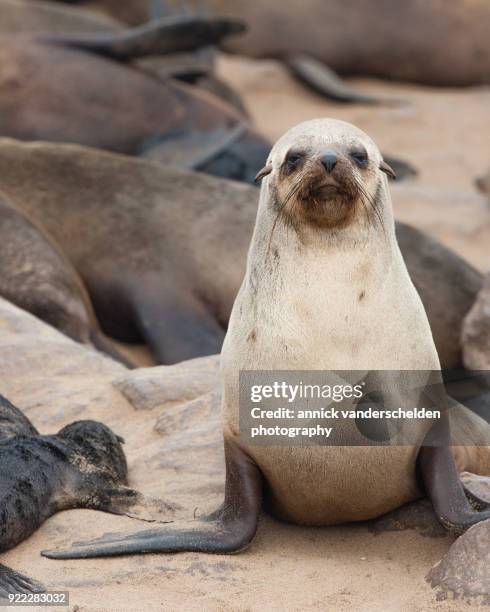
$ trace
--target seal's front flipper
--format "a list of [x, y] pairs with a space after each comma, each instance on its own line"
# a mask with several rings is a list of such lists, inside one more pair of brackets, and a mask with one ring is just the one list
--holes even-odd
[[335, 72], [326, 65], [319, 61], [307, 55], [289, 55], [285, 61], [287, 66], [293, 75], [317, 93], [333, 101], [344, 103], [354, 103], [376, 105], [398, 106], [406, 102], [400, 99], [378, 97], [356, 91], [344, 83]]
[[430, 431], [418, 456], [418, 466], [427, 495], [431, 501], [438, 520], [445, 528], [454, 533], [459, 534], [465, 531], [470, 527], [482, 521], [490, 519], [490, 509], [475, 511], [474, 507], [479, 507], [479, 503], [484, 501], [474, 496], [469, 501], [458, 473], [454, 458], [449, 446], [449, 436], [448, 425], [444, 417]]
[[126, 486], [117, 486], [113, 488], [104, 488], [104, 493], [99, 496], [93, 496], [88, 502], [85, 507], [91, 509], [98, 510], [114, 514], [128, 517], [147, 522], [155, 522], [168, 523], [173, 521], [173, 507], [160, 500], [154, 500], [147, 498], [139, 492]]
[[124, 62], [151, 55], [161, 55], [191, 51], [204, 47], [217, 44], [227, 36], [243, 32], [245, 27], [242, 22], [226, 18], [197, 15], [175, 15], [152, 21], [142, 26], [114, 33], [103, 34], [69, 35], [42, 35], [35, 38], [41, 42], [70, 47], [101, 55], [115, 60]]
[[223, 554], [237, 552], [247, 547], [252, 540], [256, 532], [261, 505], [262, 489], [262, 475], [256, 464], [234, 444], [225, 441], [226, 477], [225, 500], [222, 512], [216, 514], [212, 522], [200, 523], [198, 527], [180, 530], [172, 528], [150, 530], [126, 536], [107, 535], [97, 540], [77, 543], [73, 548], [63, 551], [43, 551], [41, 555], [55, 559], [62, 559], [96, 557], [157, 552], [181, 552], [185, 551]]
[[133, 306], [136, 323], [144, 340], [148, 343], [156, 359], [159, 364], [171, 364], [197, 357], [218, 354], [221, 350], [224, 337], [223, 329], [205, 304], [186, 290], [179, 290], [178, 286], [167, 283], [165, 287], [161, 287], [161, 279], [155, 279], [146, 283], [142, 279], [133, 289], [130, 296]]
[[168, 133], [159, 138], [155, 138], [142, 144], [142, 156], [157, 160], [162, 163], [188, 170], [200, 170], [217, 157], [223, 154], [245, 135], [248, 126], [243, 122], [232, 128], [203, 131], [183, 131]]
[[0, 563], [0, 604], [3, 598], [8, 601], [8, 596], [16, 594], [43, 593], [46, 590], [44, 586], [38, 582], [5, 566]]
[[120, 363], [130, 369], [135, 369], [137, 366], [128, 358], [120, 352], [110, 338], [103, 333], [100, 329], [96, 329], [91, 333], [90, 340], [94, 347], [99, 351], [109, 356], [114, 360]]

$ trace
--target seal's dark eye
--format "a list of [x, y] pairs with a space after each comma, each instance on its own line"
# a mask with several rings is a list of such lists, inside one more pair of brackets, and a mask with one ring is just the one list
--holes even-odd
[[296, 152], [292, 152], [287, 156], [286, 163], [288, 169], [291, 170], [295, 169], [300, 163], [303, 160], [304, 156], [302, 153]]
[[368, 156], [366, 151], [362, 150], [355, 150], [350, 152], [350, 156], [359, 167], [366, 167], [368, 164]]

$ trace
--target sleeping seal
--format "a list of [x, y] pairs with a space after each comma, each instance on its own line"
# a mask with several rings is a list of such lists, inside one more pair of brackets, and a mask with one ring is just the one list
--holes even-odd
[[[14, 206], [28, 215], [57, 244], [79, 274], [87, 288], [102, 328], [107, 334], [123, 342], [147, 342], [158, 363], [172, 363], [220, 351], [233, 304], [244, 275], [246, 256], [255, 221], [257, 206], [257, 190], [253, 187], [200, 174], [181, 171], [158, 164], [68, 144], [25, 143], [0, 138], [0, 189]], [[397, 224], [397, 236], [410, 273], [427, 310], [443, 368], [461, 368], [461, 346], [459, 337], [463, 319], [471, 307], [483, 282], [481, 275], [464, 261], [422, 232], [403, 224]]]
[[124, 356], [120, 354], [107, 336], [103, 334], [95, 315], [89, 296], [82, 281], [73, 267], [53, 241], [23, 213], [11, 206], [0, 195], [0, 295], [14, 304], [43, 320], [74, 340], [87, 345], [91, 344], [127, 366], [133, 366]]
[[[79, 421], [66, 426], [57, 435], [41, 436], [21, 411], [0, 394], [0, 552], [11, 549], [27, 538], [48, 518], [58, 511], [74, 508], [89, 508], [117, 514], [127, 514], [133, 506], [141, 501], [141, 495], [127, 486], [127, 465], [122, 446], [123, 440], [103, 424], [92, 421]], [[42, 585], [0, 564], [0, 598], [12, 593], [39, 592], [44, 590]]]
[[392, 172], [371, 139], [355, 127], [331, 118], [304, 123], [289, 131], [274, 147], [265, 167], [259, 176], [263, 181], [256, 223], [248, 257], [246, 275], [234, 305], [222, 353], [223, 427], [226, 466], [225, 500], [222, 510], [203, 523], [183, 529], [160, 529], [128, 536], [106, 536], [96, 541], [79, 543], [69, 550], [42, 553], [53, 558], [73, 558], [162, 551], [234, 552], [245, 548], [254, 537], [263, 503], [275, 516], [297, 524], [318, 526], [365, 520], [378, 516], [420, 496], [425, 489], [440, 522], [456, 532], [490, 516], [490, 511], [472, 512], [456, 469], [490, 474], [489, 453], [467, 453], [457, 467], [449, 446], [445, 393], [440, 383], [423, 391], [441, 410], [441, 419], [411, 422], [413, 441], [403, 445], [372, 445], [353, 422], [342, 424], [343, 445], [292, 445], [288, 442], [257, 445], [241, 434], [239, 373], [247, 371], [364, 371], [378, 375], [382, 392], [398, 398], [398, 386], [390, 388], [385, 371], [432, 371], [440, 381], [439, 361], [425, 311], [405, 266], [396, 238], [392, 207], [386, 175]]

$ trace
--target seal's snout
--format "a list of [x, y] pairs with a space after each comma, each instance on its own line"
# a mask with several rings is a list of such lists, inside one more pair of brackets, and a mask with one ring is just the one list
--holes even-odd
[[332, 150], [327, 150], [323, 155], [320, 160], [322, 165], [328, 174], [332, 172], [337, 164], [339, 159], [337, 153]]

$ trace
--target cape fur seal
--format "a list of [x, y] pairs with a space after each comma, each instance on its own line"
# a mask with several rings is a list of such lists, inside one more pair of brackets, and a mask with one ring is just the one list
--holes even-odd
[[[140, 494], [127, 487], [127, 465], [122, 446], [123, 440], [103, 424], [92, 421], [81, 421], [68, 425], [55, 435], [41, 436], [21, 411], [0, 394], [0, 515], [2, 519], [2, 528], [0, 532], [0, 552], [11, 549], [31, 535], [47, 518], [62, 510], [74, 508], [87, 508], [124, 515], [141, 499]], [[42, 585], [0, 564], [0, 598], [12, 593], [39, 592], [44, 590]]]
[[455, 0], [449, 3], [444, 0], [413, 0], [403, 3], [374, 0], [305, 0], [301, 2], [294, 0], [251, 0], [245, 3], [240, 0], [208, 0], [205, 5], [212, 13], [240, 18], [248, 25], [248, 32], [243, 36], [223, 44], [225, 50], [254, 57], [268, 57], [286, 59], [300, 56], [322, 62], [341, 75], [361, 75], [407, 81], [430, 85], [447, 86], [466, 86], [490, 83], [490, 7], [487, 0]]
[[[198, 42], [213, 42], [226, 31], [235, 27], [235, 22], [213, 21], [199, 17], [181, 16], [152, 24], [140, 31], [94, 37], [31, 35], [4, 35], [0, 37], [0, 135], [27, 140], [48, 140], [54, 142], [72, 142], [126, 154], [137, 154], [149, 140], [181, 132], [204, 133], [219, 130], [230, 131], [240, 127], [242, 131], [235, 139], [230, 153], [232, 168], [227, 163], [227, 151], [217, 146], [226, 163], [216, 166], [213, 157], [199, 167], [200, 171], [229, 175], [233, 178], [247, 180], [260, 169], [269, 151], [269, 143], [251, 128], [243, 114], [212, 94], [191, 85], [171, 79], [161, 82], [137, 68], [88, 52], [91, 48], [98, 53], [115, 54], [122, 58], [135, 54], [161, 50], [160, 41], [173, 41], [179, 48], [193, 46], [195, 36], [182, 36], [181, 26], [193, 32], [206, 24]], [[169, 40], [164, 36], [169, 27], [174, 34]], [[234, 159], [239, 156], [238, 172]]]
[[11, 302], [48, 323], [74, 340], [84, 344], [92, 344], [97, 348], [126, 365], [132, 366], [127, 359], [120, 354], [101, 330], [87, 292], [79, 276], [70, 263], [54, 243], [24, 214], [10, 205], [0, 195], [0, 295]]
[[[186, 529], [167, 528], [126, 536], [111, 535], [89, 542], [78, 542], [71, 550], [42, 552], [50, 558], [78, 558], [135, 553], [189, 551], [227, 554], [245, 548], [254, 537], [263, 503], [277, 517], [302, 525], [329, 525], [374, 518], [420, 496], [424, 488], [441, 524], [458, 532], [490, 516], [490, 511], [474, 512], [466, 498], [449, 445], [446, 411], [437, 422], [417, 421], [413, 423], [418, 443], [393, 446], [370, 446], [353, 423], [343, 426], [343, 446], [319, 446], [257, 445], [240, 435], [239, 372], [261, 370], [376, 371], [384, 381], [382, 370], [439, 370], [439, 361], [424, 308], [407, 271], [397, 241], [387, 178], [382, 174], [392, 172], [369, 137], [353, 126], [336, 120], [322, 119], [301, 124], [282, 137], [275, 146], [261, 175], [263, 181], [256, 224], [249, 252], [246, 275], [234, 306], [222, 354], [223, 422], [226, 467], [225, 506], [205, 522]], [[490, 473], [489, 449], [479, 465], [470, 465], [471, 470]], [[365, 445], [350, 446], [361, 438]], [[435, 396], [435, 401], [444, 401], [444, 396]]]
[[0, 0], [0, 33], [27, 32], [96, 32], [113, 31], [117, 30], [122, 26], [118, 22], [102, 15], [91, 13], [73, 6], [65, 6], [46, 1], [12, 0]]
[[163, 0], [67, 0], [57, 0], [57, 2], [63, 2], [67, 4], [80, 6], [86, 11], [91, 11], [110, 16], [130, 25], [138, 25], [148, 20], [156, 9], [160, 3], [164, 4]]
[[[220, 351], [232, 306], [244, 274], [246, 255], [256, 216], [257, 189], [205, 175], [179, 171], [150, 162], [106, 153], [74, 145], [29, 144], [3, 139], [0, 143], [0, 189], [14, 206], [28, 214], [59, 247], [83, 279], [103, 330], [111, 336], [126, 342], [146, 341], [159, 363], [170, 363]], [[443, 368], [461, 367], [461, 350], [459, 335], [463, 318], [477, 294], [480, 276], [463, 260], [418, 230], [399, 223], [397, 233], [410, 272], [429, 314]]]

